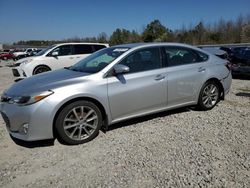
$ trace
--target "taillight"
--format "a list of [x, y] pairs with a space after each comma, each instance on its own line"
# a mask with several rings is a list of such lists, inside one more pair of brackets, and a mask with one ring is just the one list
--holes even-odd
[[232, 63], [228, 62], [225, 64], [225, 65], [228, 70], [231, 71], [232, 69]]

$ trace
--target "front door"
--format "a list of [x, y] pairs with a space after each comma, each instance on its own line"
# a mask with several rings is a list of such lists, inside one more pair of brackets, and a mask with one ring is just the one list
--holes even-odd
[[[75, 62], [74, 55], [73, 57], [72, 50], [72, 45], [61, 45], [53, 50], [53, 51], [48, 54], [46, 58], [49, 58], [45, 61], [49, 62], [49, 66], [53, 69], [51, 70], [58, 69], [65, 67], [68, 67], [74, 64]], [[52, 54], [54, 52], [58, 52], [58, 56], [53, 57]]]
[[166, 69], [162, 65], [159, 48], [154, 48], [146, 48], [133, 52], [120, 62], [130, 68], [130, 72], [126, 74], [108, 77], [108, 89], [109, 103], [111, 111], [113, 121], [121, 120], [130, 117], [136, 116], [154, 111], [166, 107], [167, 99], [166, 73]]

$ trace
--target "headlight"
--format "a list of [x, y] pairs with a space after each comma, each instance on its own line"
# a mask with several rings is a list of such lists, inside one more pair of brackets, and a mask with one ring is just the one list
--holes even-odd
[[[29, 59], [27, 60], [28, 59], [21, 61], [20, 64], [24, 64], [23, 65], [31, 62], [33, 59]], [[19, 62], [18, 61], [18, 63], [19, 63]]]
[[29, 105], [37, 102], [53, 94], [55, 92], [51, 91], [47, 91], [45, 92], [37, 93], [33, 95], [29, 96], [16, 96], [11, 98], [8, 102], [13, 104], [24, 105]]

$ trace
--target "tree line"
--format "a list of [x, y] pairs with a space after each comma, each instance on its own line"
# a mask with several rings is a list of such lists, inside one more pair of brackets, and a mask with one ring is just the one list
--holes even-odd
[[140, 42], [177, 42], [190, 44], [194, 45], [211, 44], [250, 43], [250, 15], [246, 16], [239, 15], [235, 20], [226, 20], [222, 19], [212, 24], [207, 24], [202, 21], [195, 25], [187, 27], [184, 24], [180, 29], [172, 30], [163, 25], [158, 19], [154, 20], [145, 26], [142, 32], [138, 32], [135, 30], [130, 31], [124, 28], [118, 28], [109, 36], [104, 32], [100, 33], [98, 36], [81, 38], [79, 37], [74, 37], [62, 40], [37, 40], [19, 41], [12, 44], [15, 45], [44, 46], [52, 45], [52, 44], [64, 42], [93, 42], [108, 43], [111, 45]]

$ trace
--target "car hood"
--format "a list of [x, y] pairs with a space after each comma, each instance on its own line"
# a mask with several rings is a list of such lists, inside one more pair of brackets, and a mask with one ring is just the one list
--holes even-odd
[[24, 79], [12, 85], [5, 93], [12, 96], [29, 95], [37, 92], [41, 92], [49, 90], [52, 90], [56, 88], [70, 84], [79, 83], [77, 82], [82, 81], [84, 76], [90, 75], [90, 73], [88, 73], [78, 72], [66, 69], [62, 69], [54, 71], [40, 74], [27, 78]]
[[32, 61], [30, 60], [34, 59], [34, 57], [27, 57], [23, 58], [15, 62], [14, 64], [21, 64], [26, 61]]

